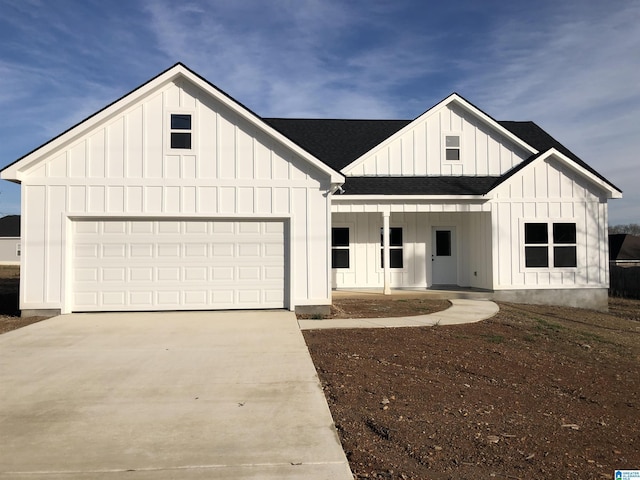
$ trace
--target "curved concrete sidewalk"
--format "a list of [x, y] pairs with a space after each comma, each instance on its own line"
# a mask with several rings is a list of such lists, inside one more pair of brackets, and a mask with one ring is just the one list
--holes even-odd
[[334, 319], [316, 320], [298, 320], [299, 325], [302, 330], [353, 328], [387, 328], [464, 324], [478, 322], [491, 317], [498, 313], [499, 309], [497, 304], [489, 300], [455, 299], [450, 299], [451, 307], [443, 311], [431, 314], [405, 317], [377, 318]]

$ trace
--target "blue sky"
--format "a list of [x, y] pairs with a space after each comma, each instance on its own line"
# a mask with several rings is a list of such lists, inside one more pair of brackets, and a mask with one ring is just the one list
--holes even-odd
[[[533, 120], [624, 191], [625, 199], [610, 201], [610, 224], [640, 223], [640, 27], [640, 0], [605, 2], [597, 0], [481, 0], [451, 0], [444, 2], [425, 0], [149, 0], [0, 0], [0, 163], [2, 168], [177, 62], [181, 61], [261, 116], [332, 118], [414, 118], [455, 90], [498, 120]], [[19, 187], [3, 180], [0, 184], [0, 214], [19, 213]]]

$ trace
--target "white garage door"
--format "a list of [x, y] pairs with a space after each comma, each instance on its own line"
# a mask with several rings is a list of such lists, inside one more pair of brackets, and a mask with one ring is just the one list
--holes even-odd
[[282, 221], [168, 221], [77, 220], [73, 222], [74, 243], [72, 277], [73, 299], [72, 311], [240, 309], [249, 308], [285, 308], [285, 275], [284, 226]]

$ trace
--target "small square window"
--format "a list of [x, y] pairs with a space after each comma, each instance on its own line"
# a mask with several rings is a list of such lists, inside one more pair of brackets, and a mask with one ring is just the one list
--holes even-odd
[[548, 227], [547, 223], [525, 223], [525, 244], [548, 244]]
[[171, 132], [171, 149], [191, 149], [191, 133], [187, 133]]
[[187, 114], [171, 114], [171, 130], [191, 130], [191, 115]]
[[554, 267], [576, 267], [577, 263], [576, 246], [555, 246], [554, 249]]
[[349, 228], [343, 227], [333, 227], [332, 230], [332, 246], [336, 247], [341, 246], [349, 246]]
[[332, 249], [332, 268], [349, 268], [349, 249]]
[[559, 244], [576, 244], [576, 223], [553, 223], [553, 239], [554, 243]]
[[548, 246], [526, 246], [525, 249], [525, 266], [530, 268], [541, 267], [548, 267]]

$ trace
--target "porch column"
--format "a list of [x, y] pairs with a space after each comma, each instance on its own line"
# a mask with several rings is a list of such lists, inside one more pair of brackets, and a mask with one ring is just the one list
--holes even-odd
[[383, 294], [387, 295], [391, 295], [390, 286], [390, 240], [390, 233], [389, 229], [390, 217], [390, 211], [383, 211], [383, 260], [384, 266], [383, 270], [384, 280], [384, 287]]

